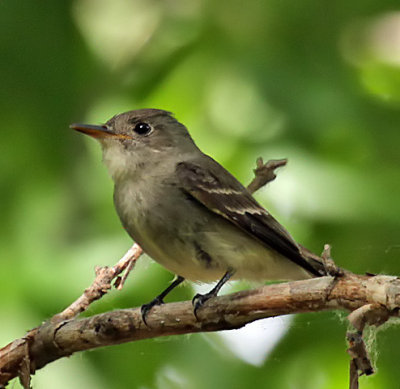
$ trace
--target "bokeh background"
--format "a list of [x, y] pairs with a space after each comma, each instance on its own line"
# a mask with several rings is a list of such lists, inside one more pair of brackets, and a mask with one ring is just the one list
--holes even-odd
[[[0, 339], [2, 345], [20, 336], [73, 301], [92, 280], [95, 265], [113, 264], [132, 245], [113, 210], [111, 181], [101, 161], [101, 151], [95, 141], [67, 129], [71, 122], [101, 123], [117, 113], [136, 108], [152, 107], [170, 110], [188, 126], [198, 145], [246, 183], [250, 181], [256, 158], [289, 158], [288, 166], [280, 170], [277, 180], [256, 196], [287, 227], [299, 242], [319, 253], [327, 241], [333, 245], [333, 255], [339, 265], [357, 272], [400, 274], [400, 176], [400, 8], [397, 0], [338, 0], [334, 2], [270, 0], [190, 0], [129, 0], [21, 1], [3, 0], [0, 5], [0, 183], [1, 187]], [[219, 334], [201, 334], [143, 341], [78, 354], [50, 365], [33, 376], [34, 388], [249, 388], [347, 388], [348, 360], [344, 338], [347, 326], [344, 314], [329, 312], [265, 320], [242, 330]], [[119, 308], [138, 306], [152, 299], [173, 277], [151, 260], [142, 260], [122, 292], [114, 291], [90, 308], [88, 315]], [[378, 374], [361, 380], [362, 388], [397, 388], [400, 376], [398, 365], [400, 345], [399, 328], [393, 324], [379, 332], [371, 346]], [[195, 291], [189, 283], [173, 292], [168, 300], [190, 299]]]

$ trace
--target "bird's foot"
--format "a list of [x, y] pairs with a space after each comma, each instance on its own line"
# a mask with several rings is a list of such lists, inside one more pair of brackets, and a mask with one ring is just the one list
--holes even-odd
[[203, 306], [206, 301], [214, 297], [216, 297], [219, 291], [224, 284], [232, 277], [235, 272], [234, 270], [230, 269], [229, 269], [218, 282], [211, 291], [203, 295], [201, 294], [196, 294], [192, 300], [193, 310], [194, 308], [194, 314], [197, 320], [199, 320], [197, 313], [198, 309]]
[[151, 309], [155, 306], [164, 304], [164, 303], [163, 299], [158, 296], [150, 302], [141, 306], [141, 314], [143, 322], [147, 325], [146, 326], [148, 325], [146, 320], [147, 316]]
[[193, 312], [197, 320], [199, 320], [197, 313], [198, 309], [202, 307], [206, 301], [216, 296], [216, 293], [212, 291], [211, 292], [204, 294], [197, 294], [193, 297], [192, 302], [193, 308]]

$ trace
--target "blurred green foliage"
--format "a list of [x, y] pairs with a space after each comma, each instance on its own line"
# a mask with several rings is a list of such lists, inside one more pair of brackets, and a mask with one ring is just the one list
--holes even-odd
[[[132, 243], [120, 225], [112, 205], [112, 184], [101, 162], [100, 147], [93, 141], [68, 130], [69, 123], [79, 121], [100, 123], [117, 113], [131, 109], [152, 107], [170, 110], [188, 127], [197, 143], [245, 183], [249, 182], [256, 157], [290, 159], [287, 167], [279, 172], [278, 180], [256, 196], [305, 245], [319, 253], [325, 242], [331, 243], [337, 264], [357, 272], [399, 274], [400, 160], [400, 16], [397, 0], [344, 1], [222, 0], [134, 0], [18, 1], [4, 0], [0, 5], [0, 116], [2, 128], [0, 152], [1, 271], [0, 339], [3, 345], [67, 306], [91, 282], [95, 265], [113, 264]], [[284, 336], [257, 367], [239, 356], [218, 334], [196, 335], [144, 341], [88, 352], [55, 362], [37, 373], [33, 382], [36, 388], [246, 388], [338, 388], [347, 386], [348, 360], [344, 338], [347, 322], [335, 312], [301, 315], [285, 322]], [[164, 288], [172, 276], [156, 264], [140, 264], [122, 292], [115, 291], [91, 307], [88, 314], [143, 304]], [[362, 388], [390, 388], [399, 378], [397, 363], [400, 346], [398, 328], [390, 327], [376, 336], [378, 374], [362, 380]], [[171, 294], [171, 299], [189, 299], [193, 293], [190, 283]], [[258, 340], [271, 336], [267, 320]]]

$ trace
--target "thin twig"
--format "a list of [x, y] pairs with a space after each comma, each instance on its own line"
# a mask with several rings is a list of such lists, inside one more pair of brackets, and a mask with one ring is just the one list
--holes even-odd
[[276, 178], [275, 170], [280, 167], [287, 165], [287, 159], [274, 160], [270, 160], [264, 164], [262, 157], [259, 157], [256, 162], [256, 167], [253, 171], [255, 175], [253, 179], [247, 187], [248, 191], [252, 194]]
[[[112, 286], [112, 281], [125, 270], [130, 272], [138, 258], [140, 257], [143, 251], [139, 245], [134, 244], [120, 260], [112, 267], [100, 267], [96, 268], [96, 277], [91, 286], [86, 289], [82, 295], [69, 306], [60, 313], [54, 316], [51, 320], [54, 322], [59, 322], [72, 319], [88, 308], [91, 303], [101, 298]], [[124, 277], [121, 282], [118, 283], [118, 288], [121, 289], [124, 281]]]

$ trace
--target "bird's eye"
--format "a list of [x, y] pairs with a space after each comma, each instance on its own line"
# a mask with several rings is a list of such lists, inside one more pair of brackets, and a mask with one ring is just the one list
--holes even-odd
[[134, 132], [135, 132], [140, 135], [147, 135], [151, 132], [152, 128], [149, 124], [142, 122], [141, 122], [137, 124], [136, 125], [134, 128]]

